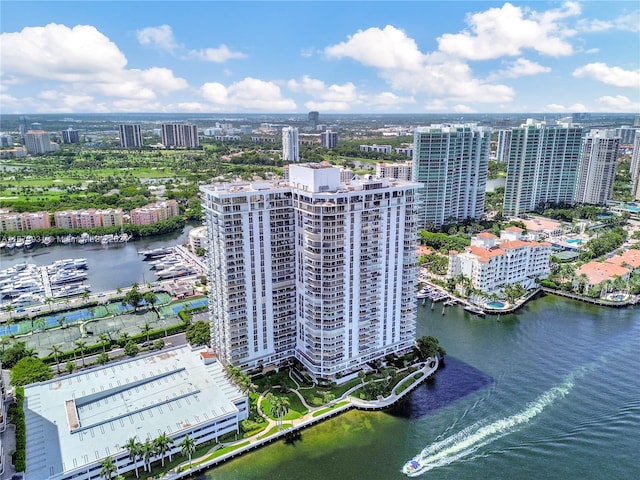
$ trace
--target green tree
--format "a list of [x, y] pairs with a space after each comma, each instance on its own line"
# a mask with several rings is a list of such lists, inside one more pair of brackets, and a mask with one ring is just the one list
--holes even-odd
[[141, 446], [141, 453], [144, 463], [145, 467], [145, 471], [151, 472], [151, 459], [155, 454], [155, 449], [153, 443], [147, 439]]
[[193, 323], [188, 326], [186, 332], [185, 336], [188, 343], [195, 346], [200, 345], [205, 345], [209, 343], [210, 339], [210, 327], [209, 323], [201, 320]]
[[117, 467], [112, 458], [110, 456], [104, 459], [102, 464], [102, 468], [100, 472], [100, 476], [106, 480], [111, 480], [114, 474], [117, 474]]
[[103, 346], [103, 353], [106, 353], [106, 347], [107, 345], [111, 346], [111, 341], [110, 337], [108, 333], [102, 333], [99, 335], [99, 339]]
[[277, 396], [270, 394], [271, 411], [271, 415], [278, 419], [278, 424], [279, 428], [282, 428], [282, 418], [288, 413], [290, 404], [288, 397]]
[[437, 338], [432, 336], [424, 336], [416, 339], [416, 351], [417, 355], [421, 360], [425, 360], [430, 357], [435, 357], [438, 353], [441, 357], [446, 355], [446, 351], [440, 346]]
[[65, 368], [66, 372], [69, 374], [73, 373], [73, 372], [75, 369], [75, 362], [71, 361], [67, 361]]
[[36, 382], [45, 381], [50, 379], [53, 377], [53, 373], [50, 367], [45, 364], [41, 359], [28, 357], [24, 357], [17, 362], [10, 371], [11, 384], [15, 386], [21, 386]]
[[28, 351], [26, 347], [26, 343], [21, 341], [16, 341], [14, 344], [7, 348], [3, 351], [1, 356], [2, 362], [2, 366], [5, 368], [11, 368], [21, 359], [28, 356]]
[[[161, 462], [163, 468], [166, 454], [170, 451], [170, 446], [174, 441], [169, 437], [164, 432], [156, 438], [153, 443], [156, 451], [161, 457]], [[170, 459], [171, 462], [171, 456]]]
[[153, 310], [159, 319], [160, 315], [155, 306], [157, 302], [157, 298], [156, 294], [152, 291], [148, 291], [143, 295], [143, 299], [148, 306], [149, 304], [149, 308]]
[[145, 323], [143, 326], [139, 327], [141, 331], [142, 334], [146, 335], [146, 341], [149, 342], [149, 336], [152, 329], [149, 323]]
[[76, 349], [80, 351], [82, 361], [82, 365], [84, 368], [85, 364], [85, 359], [84, 354], [86, 347], [86, 342], [84, 341], [76, 341], [75, 343]]
[[129, 438], [124, 446], [129, 452], [129, 459], [133, 461], [134, 465], [135, 472], [136, 478], [139, 478], [139, 475], [137, 463], [138, 459], [141, 456], [142, 444], [134, 437]]
[[139, 352], [139, 348], [137, 344], [131, 340], [129, 340], [124, 347], [124, 353], [129, 356], [135, 356]]
[[105, 352], [101, 352], [96, 358], [96, 362], [101, 365], [103, 365], [109, 362], [109, 355]]
[[50, 355], [53, 355], [55, 359], [56, 363], [56, 372], [60, 374], [59, 361], [59, 354], [63, 352], [62, 351], [60, 345], [55, 345], [55, 344], [50, 347], [51, 353]]
[[180, 444], [181, 451], [184, 455], [188, 456], [189, 464], [189, 468], [192, 469], [192, 456], [196, 449], [195, 441], [186, 434], [184, 438]]

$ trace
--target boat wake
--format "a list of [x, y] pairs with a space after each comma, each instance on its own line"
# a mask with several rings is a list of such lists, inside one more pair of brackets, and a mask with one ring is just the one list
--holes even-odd
[[477, 423], [468, 427], [457, 433], [431, 444], [404, 465], [402, 472], [411, 477], [415, 477], [435, 468], [445, 466], [469, 456], [482, 447], [516, 430], [529, 422], [557, 400], [566, 396], [574, 386], [574, 381], [585, 374], [588, 368], [585, 367], [569, 375], [562, 384], [554, 387], [540, 395], [536, 400], [528, 404], [524, 410], [511, 416], [497, 420], [489, 424]]

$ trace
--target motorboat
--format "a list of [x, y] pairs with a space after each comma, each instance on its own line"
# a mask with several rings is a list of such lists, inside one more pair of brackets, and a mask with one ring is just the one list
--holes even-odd
[[403, 473], [409, 477], [415, 477], [423, 473], [425, 466], [418, 459], [414, 458], [405, 464], [402, 469], [402, 473]]

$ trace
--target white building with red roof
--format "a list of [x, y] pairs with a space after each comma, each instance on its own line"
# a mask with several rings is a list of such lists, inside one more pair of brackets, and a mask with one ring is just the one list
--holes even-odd
[[537, 286], [535, 280], [547, 278], [550, 273], [549, 259], [551, 252], [551, 244], [547, 242], [541, 242], [525, 240], [523, 236], [523, 230], [517, 227], [509, 227], [501, 232], [500, 237], [488, 232], [479, 233], [471, 239], [471, 245], [461, 253], [454, 251], [449, 251], [449, 263], [447, 276], [451, 278], [462, 276], [470, 279], [473, 287], [487, 293], [496, 291], [507, 285], [519, 283], [525, 288], [533, 288]]

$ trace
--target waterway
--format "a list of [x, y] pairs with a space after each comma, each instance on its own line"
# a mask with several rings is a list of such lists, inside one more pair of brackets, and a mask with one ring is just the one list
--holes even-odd
[[185, 244], [188, 240], [188, 233], [196, 224], [191, 224], [184, 227], [182, 231], [131, 241], [121, 244], [111, 244], [107, 245], [95, 244], [54, 245], [47, 247], [38, 246], [28, 250], [23, 249], [10, 251], [5, 248], [0, 255], [0, 269], [4, 269], [23, 262], [44, 266], [65, 258], [86, 258], [88, 266], [88, 277], [87, 281], [93, 292], [112, 290], [119, 288], [129, 287], [135, 282], [142, 285], [157, 279], [149, 263], [144, 261], [139, 251], [155, 248]]
[[353, 411], [302, 432], [301, 439], [292, 444], [279, 442], [217, 467], [199, 476], [198, 480], [251, 480], [255, 479], [304, 480], [388, 480], [405, 478], [400, 471], [405, 462], [419, 454], [434, 467], [420, 477], [426, 479], [624, 479], [639, 478], [640, 411], [640, 311], [635, 307], [624, 309], [606, 309], [551, 296], [533, 300], [518, 314], [480, 319], [456, 307], [448, 308], [446, 315], [441, 315], [441, 308], [418, 307], [418, 335], [434, 334], [448, 352], [446, 364], [433, 381], [418, 388], [405, 403], [391, 412], [369, 413]]

